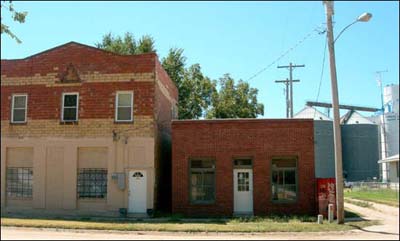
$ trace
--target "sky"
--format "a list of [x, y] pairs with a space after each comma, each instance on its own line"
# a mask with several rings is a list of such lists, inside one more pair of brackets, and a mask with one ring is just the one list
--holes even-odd
[[[65, 2], [13, 2], [15, 10], [28, 12], [25, 23], [21, 24], [12, 21], [7, 11], [1, 9], [2, 23], [9, 25], [12, 31], [23, 41], [19, 44], [5, 34], [1, 34], [1, 59], [14, 59], [23, 58], [56, 46], [72, 41], [94, 46], [108, 31], [118, 36], [130, 31], [137, 39], [146, 33], [154, 37], [159, 58], [165, 57], [171, 47], [183, 48], [188, 65], [199, 63], [204, 74], [212, 79], [217, 79], [228, 73], [237, 80], [241, 79], [249, 82], [250, 86], [259, 89], [258, 101], [264, 104], [264, 118], [286, 118], [286, 110], [284, 85], [273, 81], [289, 78], [289, 70], [277, 66], [291, 63], [306, 66], [293, 70], [293, 78], [301, 81], [293, 84], [294, 113], [300, 111], [307, 101], [331, 102], [331, 92], [328, 50], [326, 48], [324, 68], [325, 35], [318, 33], [325, 28], [325, 12], [322, 1], [206, 2]], [[335, 43], [335, 50], [339, 97], [340, 104], [363, 106], [381, 108], [381, 93], [376, 81], [377, 77], [376, 71], [388, 70], [382, 74], [383, 85], [399, 83], [399, 1], [335, 1], [334, 30], [335, 36], [362, 13], [369, 12], [374, 16], [369, 22], [358, 22], [347, 29]], [[366, 117], [374, 113], [362, 112]]]

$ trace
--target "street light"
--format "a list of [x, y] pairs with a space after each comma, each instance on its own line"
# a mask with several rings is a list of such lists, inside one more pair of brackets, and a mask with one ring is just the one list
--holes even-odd
[[338, 95], [337, 78], [335, 58], [334, 43], [338, 38], [346, 29], [352, 25], [357, 22], [365, 22], [369, 20], [373, 14], [365, 13], [361, 15], [352, 23], [347, 26], [339, 33], [338, 37], [334, 40], [333, 34], [332, 17], [334, 14], [333, 1], [322, 1], [325, 5], [327, 26], [327, 33], [330, 61], [331, 90], [332, 94], [332, 105], [334, 117], [333, 123], [334, 141], [335, 165], [336, 187], [337, 220], [338, 224], [344, 224], [344, 209], [343, 186], [343, 179], [342, 156], [342, 145], [341, 140], [340, 119], [339, 106]]
[[334, 42], [336, 42], [336, 41], [345, 30], [354, 24], [358, 22], [367, 22], [372, 18], [372, 14], [367, 12], [362, 14], [355, 20], [355, 21], [348, 25], [344, 28], [343, 29], [338, 35], [335, 39]]

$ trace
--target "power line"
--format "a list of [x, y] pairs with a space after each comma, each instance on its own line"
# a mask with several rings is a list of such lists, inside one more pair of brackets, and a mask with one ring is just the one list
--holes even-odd
[[249, 81], [253, 79], [266, 70], [276, 63], [282, 58], [295, 49], [307, 39], [311, 36], [312, 36], [312, 33], [316, 31], [318, 34], [322, 34], [325, 33], [326, 30], [325, 29], [321, 31], [320, 28], [321, 27], [318, 27], [314, 29], [309, 33], [302, 39], [296, 43], [293, 47], [290, 48], [271, 63], [267, 66], [263, 68], [254, 74], [254, 75], [247, 79], [247, 81]]
[[[323, 57], [322, 64], [321, 72], [320, 77], [319, 85], [317, 93], [316, 101], [314, 102], [318, 102], [319, 97], [320, 93], [320, 90], [322, 82], [324, 72], [324, 68], [326, 56], [327, 42], [327, 38], [326, 38]], [[313, 119], [315, 118], [316, 112], [315, 110], [314, 113]]]

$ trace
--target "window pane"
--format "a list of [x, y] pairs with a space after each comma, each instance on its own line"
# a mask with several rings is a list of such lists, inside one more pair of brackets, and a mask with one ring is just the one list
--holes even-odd
[[191, 163], [191, 167], [194, 168], [214, 168], [214, 161], [212, 160], [192, 160]]
[[203, 164], [203, 160], [191, 160], [191, 166], [197, 168], [190, 171], [190, 188], [191, 186], [190, 195], [190, 200], [197, 202], [210, 202], [214, 201], [215, 185], [215, 171], [208, 168], [202, 168], [202, 166], [210, 166], [209, 163], [214, 163], [206, 160]]
[[276, 171], [272, 171], [272, 184], [276, 184], [278, 179], [278, 172]]
[[63, 120], [68, 121], [74, 120], [78, 119], [76, 117], [76, 113], [77, 109], [75, 108], [65, 108], [64, 111], [63, 116]]
[[204, 187], [204, 200], [207, 201], [213, 201], [214, 199], [214, 187], [212, 186], [208, 187]]
[[132, 94], [128, 93], [124, 94], [119, 93], [121, 94], [118, 94], [118, 107], [122, 106], [127, 107], [127, 106], [130, 107], [131, 105], [131, 98]]
[[251, 166], [252, 164], [252, 160], [250, 159], [235, 159], [234, 161], [234, 165], [237, 166]]
[[192, 201], [201, 201], [203, 200], [203, 196], [201, 188], [196, 186], [192, 186], [191, 191], [191, 197]]
[[208, 172], [204, 173], [204, 185], [213, 185], [214, 183], [214, 172]]
[[107, 193], [107, 170], [103, 169], [79, 169], [78, 176], [77, 186], [78, 198], [105, 198]]
[[26, 96], [14, 96], [14, 108], [25, 108], [26, 100]]
[[287, 201], [295, 201], [297, 194], [296, 171], [297, 167], [296, 166], [296, 160], [295, 156], [293, 159], [285, 158], [287, 159], [273, 159], [272, 162], [273, 166], [272, 167], [272, 200]]
[[13, 112], [13, 121], [16, 122], [21, 122], [25, 121], [25, 111], [27, 110], [23, 109], [14, 109]]
[[274, 184], [272, 186], [272, 199], [274, 200], [278, 200], [278, 191], [277, 186], [278, 185]]
[[296, 167], [296, 160], [295, 158], [291, 159], [280, 159], [276, 158], [278, 159], [273, 159], [272, 162], [273, 167], [276, 168], [292, 167]]
[[192, 185], [202, 185], [202, 174], [197, 172], [192, 172], [191, 179]]
[[286, 170], [285, 173], [285, 184], [296, 184], [296, 183], [295, 172], [296, 174], [295, 170]]
[[118, 107], [117, 109], [118, 111], [117, 116], [117, 120], [131, 120], [131, 107]]
[[291, 201], [296, 200], [296, 186], [294, 185], [285, 185], [284, 194], [284, 196], [285, 200], [289, 200]]
[[32, 168], [7, 168], [7, 180], [6, 178], [7, 193], [8, 197], [32, 198], [32, 193], [33, 173]]
[[64, 106], [67, 107], [76, 107], [77, 105], [77, 95], [64, 95]]

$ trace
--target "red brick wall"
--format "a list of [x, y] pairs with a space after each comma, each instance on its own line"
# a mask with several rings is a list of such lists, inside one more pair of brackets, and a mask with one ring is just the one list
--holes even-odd
[[[315, 214], [315, 187], [314, 162], [313, 120], [236, 120], [192, 121], [173, 121], [172, 127], [172, 212], [190, 215], [211, 216], [232, 215], [233, 211], [233, 157], [248, 156], [253, 157], [253, 206], [255, 215], [266, 215], [274, 213], [299, 214]], [[298, 199], [296, 203], [286, 204], [271, 203], [271, 157], [284, 155], [298, 155]], [[209, 205], [191, 205], [189, 201], [189, 188], [188, 165], [190, 157], [210, 157], [216, 159], [216, 203]]]
[[[71, 63], [76, 66], [80, 74], [86, 74], [96, 71], [100, 73], [143, 73], [154, 72], [154, 61], [157, 55], [154, 53], [150, 53], [138, 55], [120, 55], [105, 51], [89, 46], [73, 42], [71, 42], [22, 59], [8, 60], [1, 60], [1, 75], [5, 75], [8, 77], [18, 77], [31, 76], [38, 73], [42, 75], [52, 72], [57, 72], [61, 75], [66, 69], [67, 65]], [[59, 68], [55, 71], [53, 68]]]
[[115, 97], [116, 91], [123, 90], [133, 90], [134, 94], [134, 115], [153, 115], [154, 99], [154, 83], [148, 82], [132, 82], [98, 83], [84, 83], [80, 86], [73, 86], [47, 87], [43, 85], [9, 86], [1, 86], [1, 120], [10, 120], [11, 96], [14, 93], [28, 93], [28, 109], [27, 116], [28, 120], [43, 119], [60, 119], [61, 112], [62, 92], [79, 92], [79, 118], [115, 118]]
[[[62, 92], [79, 92], [80, 97], [79, 108], [79, 118], [114, 118], [115, 112], [115, 92], [121, 90], [134, 90], [134, 115], [155, 115], [155, 84], [156, 71], [158, 77], [173, 98], [177, 100], [178, 90], [158, 61], [156, 54], [152, 53], [128, 56], [115, 54], [82, 44], [71, 42], [23, 59], [13, 60], [1, 60], [1, 75], [8, 78], [15, 77], [15, 84], [1, 85], [1, 121], [10, 119], [11, 93], [28, 93], [28, 120], [43, 119], [60, 119]], [[67, 67], [71, 62], [80, 75], [87, 74], [115, 74], [116, 81], [98, 82], [87, 82], [84, 78], [81, 85], [69, 86], [55, 84], [50, 86], [41, 85], [37, 83], [27, 84], [18, 84], [25, 77], [32, 77], [38, 74], [45, 76], [50, 73], [56, 73], [60, 76], [65, 72]], [[154, 82], [139, 80], [133, 78], [122, 81], [118, 74], [126, 73], [151, 74]], [[166, 106], [168, 114], [171, 107]], [[160, 99], [156, 101], [164, 101]]]

